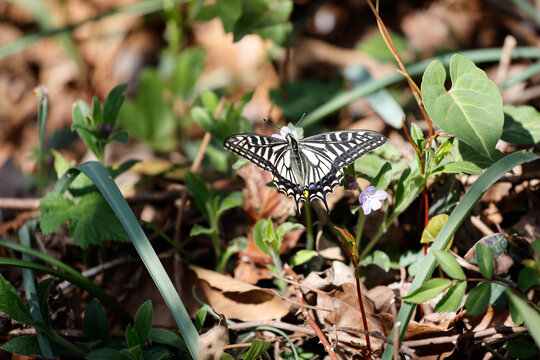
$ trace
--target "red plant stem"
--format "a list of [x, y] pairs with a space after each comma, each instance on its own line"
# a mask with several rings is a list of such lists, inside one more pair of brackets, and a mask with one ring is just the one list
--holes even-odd
[[[329, 343], [325, 336], [318, 325], [308, 312], [306, 306], [301, 306], [300, 310], [307, 322], [315, 332], [324, 348], [332, 360], [338, 360], [338, 359], [332, 347]], [[298, 282], [298, 277], [294, 271], [287, 265], [289, 264], [284, 264], [283, 268], [286, 273], [291, 277], [294, 282]], [[294, 284], [295, 290], [295, 294], [299, 303], [304, 304], [303, 294], [301, 291], [300, 286]]]
[[[362, 317], [363, 326], [363, 330], [368, 331], [369, 331], [367, 320], [364, 308], [363, 303], [359, 278], [359, 274], [358, 265], [356, 265], [355, 268], [355, 277], [357, 293], [359, 304], [360, 309]], [[366, 340], [367, 352], [367, 359], [371, 359], [371, 351], [370, 338], [368, 334], [366, 332], [365, 336]]]

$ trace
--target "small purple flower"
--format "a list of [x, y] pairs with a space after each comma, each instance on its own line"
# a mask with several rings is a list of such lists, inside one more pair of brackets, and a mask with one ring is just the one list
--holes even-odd
[[349, 183], [348, 187], [353, 190], [357, 188], [357, 184], [354, 182], [350, 182], [352, 183]]
[[351, 182], [355, 181], [355, 176], [352, 174], [348, 174], [348, 178], [349, 182]]
[[286, 126], [282, 126], [280, 130], [280, 134], [272, 134], [272, 137], [279, 138], [283, 140], [286, 140], [287, 135], [291, 135], [296, 139], [298, 139], [298, 134], [296, 129], [292, 130]]
[[359, 197], [359, 201], [362, 206], [365, 215], [370, 214], [372, 210], [377, 211], [382, 207], [382, 200], [386, 199], [388, 195], [384, 190], [376, 190], [375, 186], [370, 186], [361, 193]]

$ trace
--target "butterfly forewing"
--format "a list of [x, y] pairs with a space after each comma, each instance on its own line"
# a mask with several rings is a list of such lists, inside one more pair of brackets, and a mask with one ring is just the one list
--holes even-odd
[[367, 130], [353, 130], [349, 131], [338, 131], [312, 136], [298, 142], [297, 155], [288, 141], [279, 138], [250, 134], [233, 135], [225, 140], [225, 148], [245, 158], [263, 169], [272, 172], [273, 180], [280, 192], [295, 198], [297, 210], [299, 213], [299, 204], [307, 192], [308, 200], [320, 199], [329, 211], [325, 196], [339, 185], [343, 177], [342, 168], [348, 165], [366, 153], [380, 146], [386, 142], [386, 137], [376, 132]]

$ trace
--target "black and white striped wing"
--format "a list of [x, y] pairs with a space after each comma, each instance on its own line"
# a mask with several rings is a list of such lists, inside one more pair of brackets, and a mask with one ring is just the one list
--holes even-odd
[[328, 212], [328, 206], [326, 202], [326, 195], [334, 190], [334, 188], [341, 183], [344, 175], [342, 169], [356, 160], [366, 153], [384, 144], [387, 140], [385, 136], [377, 132], [366, 130], [353, 130], [349, 131], [339, 131], [321, 134], [309, 137], [301, 141], [299, 149], [302, 161], [308, 165], [302, 167], [306, 170], [305, 175], [306, 190], [308, 191], [309, 201], [316, 199], [320, 199], [324, 204]]
[[224, 148], [250, 161], [261, 168], [274, 174], [277, 172], [276, 165], [277, 159], [282, 156], [284, 152], [288, 151], [289, 147], [287, 141], [279, 138], [272, 137], [253, 134], [239, 134], [237, 135], [233, 135], [227, 138], [224, 143]]

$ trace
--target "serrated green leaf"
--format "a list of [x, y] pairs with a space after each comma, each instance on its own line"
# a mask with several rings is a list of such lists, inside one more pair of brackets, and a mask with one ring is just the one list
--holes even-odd
[[387, 272], [389, 271], [391, 264], [390, 258], [388, 256], [385, 252], [379, 250], [375, 250], [373, 253], [367, 256], [361, 261], [359, 263], [360, 266], [366, 266], [372, 264], [379, 266], [382, 269]]
[[540, 142], [540, 114], [533, 106], [517, 106], [504, 105], [504, 127], [501, 139], [508, 142], [526, 145], [533, 145]]
[[144, 347], [147, 338], [152, 324], [153, 318], [153, 312], [152, 303], [150, 299], [140, 306], [136, 314], [134, 324], [134, 329], [137, 333], [139, 342], [137, 343], [142, 347]]
[[487, 308], [491, 295], [491, 286], [489, 282], [482, 282], [470, 292], [466, 301], [465, 305], [468, 314], [473, 315], [478, 315], [483, 313]]
[[435, 297], [441, 293], [452, 284], [452, 280], [440, 278], [436, 278], [430, 280], [425, 283], [419, 288], [410, 294], [402, 298], [403, 301], [419, 304], [431, 299]]
[[443, 297], [437, 304], [435, 308], [435, 312], [453, 312], [457, 310], [461, 304], [461, 302], [464, 298], [467, 285], [466, 281], [458, 281], [454, 286], [450, 287]]
[[67, 197], [59, 193], [51, 192], [44, 197], [41, 201], [40, 204], [41, 213], [39, 219], [40, 227], [43, 234], [49, 234], [58, 229], [70, 219], [70, 211], [73, 204]]
[[488, 279], [492, 278], [493, 272], [494, 253], [492, 249], [480, 243], [477, 246], [477, 255], [478, 265], [483, 276]]
[[98, 245], [106, 241], [119, 241], [126, 242], [130, 241], [125, 230], [112, 210], [100, 193], [94, 192], [80, 196], [78, 203], [73, 205], [69, 212], [69, 227], [71, 236], [78, 246], [85, 248], [91, 244]]
[[461, 280], [465, 280], [466, 277], [462, 269], [458, 263], [455, 259], [453, 255], [448, 252], [439, 250], [433, 250], [433, 254], [436, 258], [439, 264], [445, 273], [449, 276], [454, 279]]
[[269, 349], [270, 345], [271, 344], [265, 341], [254, 339], [252, 343], [247, 352], [241, 355], [240, 358], [241, 358], [245, 360], [255, 360], [261, 357], [263, 353], [264, 353]]
[[502, 98], [497, 86], [490, 80], [483, 71], [476, 67], [474, 63], [462, 55], [455, 54], [450, 61], [450, 76], [453, 86], [447, 91], [445, 87], [446, 73], [443, 65], [438, 61], [433, 61], [428, 67], [424, 73], [421, 87], [424, 105], [431, 118], [437, 125], [448, 133], [454, 135], [472, 147], [478, 152], [489, 159], [494, 160], [494, 154], [495, 146], [501, 135], [504, 121]]
[[507, 288], [506, 293], [513, 304], [524, 320], [526, 326], [527, 326], [529, 333], [534, 340], [537, 346], [540, 347], [540, 313], [528, 305], [526, 301], [508, 289]]
[[90, 341], [99, 341], [104, 345], [109, 339], [109, 330], [108, 319], [104, 309], [97, 301], [93, 299], [89, 303], [86, 309], [83, 320], [83, 327], [86, 337]]
[[433, 217], [429, 220], [428, 224], [424, 230], [423, 230], [420, 242], [422, 244], [427, 244], [432, 243], [448, 219], [448, 215], [444, 214], [440, 214]]
[[296, 253], [289, 259], [290, 267], [293, 268], [297, 266], [301, 265], [310, 261], [313, 257], [318, 256], [317, 252], [313, 250], [309, 250], [304, 249], [300, 250]]

